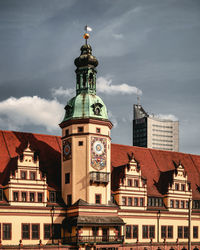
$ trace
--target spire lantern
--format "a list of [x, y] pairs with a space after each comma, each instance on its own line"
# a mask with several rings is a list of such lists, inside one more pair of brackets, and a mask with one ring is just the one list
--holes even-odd
[[107, 109], [104, 103], [101, 98], [96, 95], [96, 75], [97, 73], [96, 68], [98, 64], [98, 61], [95, 56], [92, 55], [92, 49], [91, 45], [87, 44], [87, 40], [89, 37], [88, 31], [92, 31], [91, 27], [85, 26], [86, 33], [84, 35], [85, 40], [86, 40], [85, 44], [81, 46], [81, 52], [80, 56], [75, 59], [74, 62], [75, 66], [77, 67], [75, 71], [76, 73], [76, 96], [69, 100], [65, 108], [66, 112], [63, 122], [73, 119], [93, 118], [94, 119], [108, 121]]

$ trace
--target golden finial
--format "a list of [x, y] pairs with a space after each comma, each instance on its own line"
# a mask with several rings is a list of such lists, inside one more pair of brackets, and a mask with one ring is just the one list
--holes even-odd
[[87, 38], [88, 40], [90, 36], [88, 32], [91, 32], [92, 30], [92, 28], [86, 25], [84, 29], [85, 29], [86, 32], [85, 33], [83, 37], [85, 40], [87, 46]]

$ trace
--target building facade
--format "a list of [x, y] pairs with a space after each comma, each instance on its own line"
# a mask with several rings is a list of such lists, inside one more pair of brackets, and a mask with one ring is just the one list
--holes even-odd
[[111, 134], [112, 124], [108, 118], [106, 106], [100, 97], [96, 96], [96, 68], [99, 62], [92, 54], [92, 48], [87, 43], [81, 47], [81, 55], [75, 59], [76, 71], [76, 96], [69, 100], [65, 108], [65, 116], [60, 125], [62, 132], [62, 137], [9, 131], [0, 131], [0, 249], [75, 249], [189, 249], [200, 249], [200, 156], [160, 150], [115, 144], [111, 143]]
[[161, 119], [152, 115], [149, 115], [143, 108], [140, 104], [134, 104], [134, 108], [133, 133], [133, 144], [134, 146], [145, 147], [156, 149], [166, 150], [170, 151], [174, 151], [178, 152], [179, 150], [179, 122], [166, 119]]

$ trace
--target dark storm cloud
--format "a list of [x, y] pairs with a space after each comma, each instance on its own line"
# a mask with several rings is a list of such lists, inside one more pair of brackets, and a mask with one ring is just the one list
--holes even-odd
[[[51, 89], [66, 88], [75, 88], [75, 77], [73, 61], [80, 53], [79, 49], [83, 41], [82, 37], [84, 24], [89, 24], [93, 29], [90, 40], [93, 50], [99, 61], [98, 76], [112, 80], [112, 84], [118, 86], [124, 83], [142, 90], [141, 102], [145, 109], [151, 113], [160, 114], [172, 114], [179, 118], [180, 124], [180, 150], [186, 152], [200, 153], [200, 136], [199, 129], [200, 117], [199, 113], [200, 99], [200, 2], [193, 0], [139, 0], [104, 0], [100, 1], [86, 0], [1, 0], [0, 5], [0, 98], [0, 108], [3, 101], [13, 96], [17, 98], [36, 95], [41, 98], [36, 106], [40, 107], [41, 101], [45, 103], [43, 109], [48, 106], [53, 98]], [[132, 128], [131, 130], [132, 106], [136, 101], [136, 95], [111, 95], [99, 93], [102, 97], [108, 108], [117, 127], [113, 129], [112, 135], [113, 142], [131, 144]], [[18, 129], [45, 133], [44, 127], [35, 124], [28, 126], [26, 123]], [[0, 117], [1, 128], [5, 129], [6, 120], [4, 111]], [[57, 97], [64, 106], [68, 98]]]

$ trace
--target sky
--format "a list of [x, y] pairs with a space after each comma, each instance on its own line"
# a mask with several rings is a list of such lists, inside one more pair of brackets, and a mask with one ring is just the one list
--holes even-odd
[[0, 0], [0, 129], [49, 134], [61, 135], [61, 130], [58, 125], [64, 116], [64, 107], [69, 99], [75, 94], [75, 70], [74, 59], [80, 55], [80, 48], [84, 42], [83, 36], [85, 24], [93, 28], [89, 41], [93, 49], [93, 53], [97, 58], [99, 62], [97, 69], [97, 93], [104, 101], [107, 107], [110, 119], [114, 125], [112, 132], [112, 142], [121, 144], [132, 145], [132, 132], [133, 104], [137, 103], [137, 94], [140, 94], [140, 102], [145, 110], [150, 114], [154, 114], [179, 120], [180, 138], [180, 152], [200, 154], [200, 31], [200, 0], [194, 0], [89, 0]]

